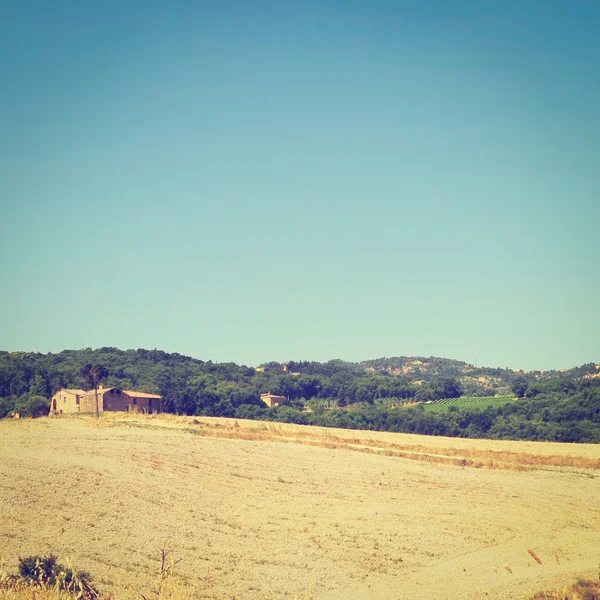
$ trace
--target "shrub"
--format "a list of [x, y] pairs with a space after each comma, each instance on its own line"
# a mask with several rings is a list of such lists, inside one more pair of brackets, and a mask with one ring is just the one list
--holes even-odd
[[75, 594], [85, 600], [90, 600], [98, 598], [98, 592], [92, 585], [90, 575], [84, 571], [75, 571], [57, 562], [57, 557], [53, 554], [46, 556], [34, 555], [19, 559], [18, 567], [20, 578], [30, 586], [41, 587], [51, 587], [57, 590]]
[[49, 411], [50, 407], [50, 402], [45, 398], [41, 396], [34, 396], [29, 399], [25, 405], [25, 409], [28, 414], [33, 418], [47, 415]]
[[9, 415], [15, 408], [13, 399], [7, 398], [0, 398], [0, 418], [3, 418]]
[[564, 589], [553, 591], [541, 591], [529, 597], [529, 600], [600, 600], [600, 581], [584, 580], [580, 579], [573, 584]]

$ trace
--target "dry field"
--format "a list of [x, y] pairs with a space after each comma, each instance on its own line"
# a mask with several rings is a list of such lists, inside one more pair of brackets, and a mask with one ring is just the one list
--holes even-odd
[[600, 565], [600, 446], [451, 439], [399, 434], [349, 431], [223, 419], [113, 415], [102, 419], [72, 418], [0, 421], [0, 558], [13, 570], [19, 556], [50, 551], [93, 575], [105, 590], [114, 590], [118, 598], [147, 596], [163, 544], [175, 549], [180, 574], [197, 598], [287, 599], [312, 597], [316, 600], [403, 599], [525, 598], [536, 590], [553, 589], [579, 575], [597, 578]]

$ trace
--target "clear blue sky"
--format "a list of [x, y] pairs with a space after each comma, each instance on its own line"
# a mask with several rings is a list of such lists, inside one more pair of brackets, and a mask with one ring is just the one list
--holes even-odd
[[49, 352], [82, 347], [158, 348], [200, 358], [254, 365], [271, 360], [341, 358], [351, 360], [398, 355], [447, 356], [483, 365], [545, 370], [600, 360], [600, 3], [592, 0], [365, 2], [58, 2], [4, 2], [0, 8], [0, 276], [0, 349]]

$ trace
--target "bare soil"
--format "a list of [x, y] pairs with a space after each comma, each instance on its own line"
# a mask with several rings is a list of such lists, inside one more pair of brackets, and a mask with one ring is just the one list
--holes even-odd
[[523, 598], [536, 591], [553, 588], [580, 575], [597, 578], [600, 561], [600, 446], [456, 439], [373, 432], [346, 431], [220, 419], [112, 416], [95, 423], [93, 419], [69, 418], [0, 421], [0, 558], [12, 569], [20, 556], [50, 552], [91, 573], [104, 588], [115, 590], [118, 597], [133, 597], [149, 588], [165, 541], [182, 561], [176, 566], [197, 597], [246, 599], [312, 597], [316, 600], [403, 599]]

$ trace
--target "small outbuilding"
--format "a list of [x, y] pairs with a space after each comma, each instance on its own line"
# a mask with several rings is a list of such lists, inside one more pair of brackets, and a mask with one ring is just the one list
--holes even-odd
[[283, 396], [276, 395], [269, 392], [270, 393], [261, 393], [260, 398], [268, 407], [278, 406], [285, 402], [286, 398]]

